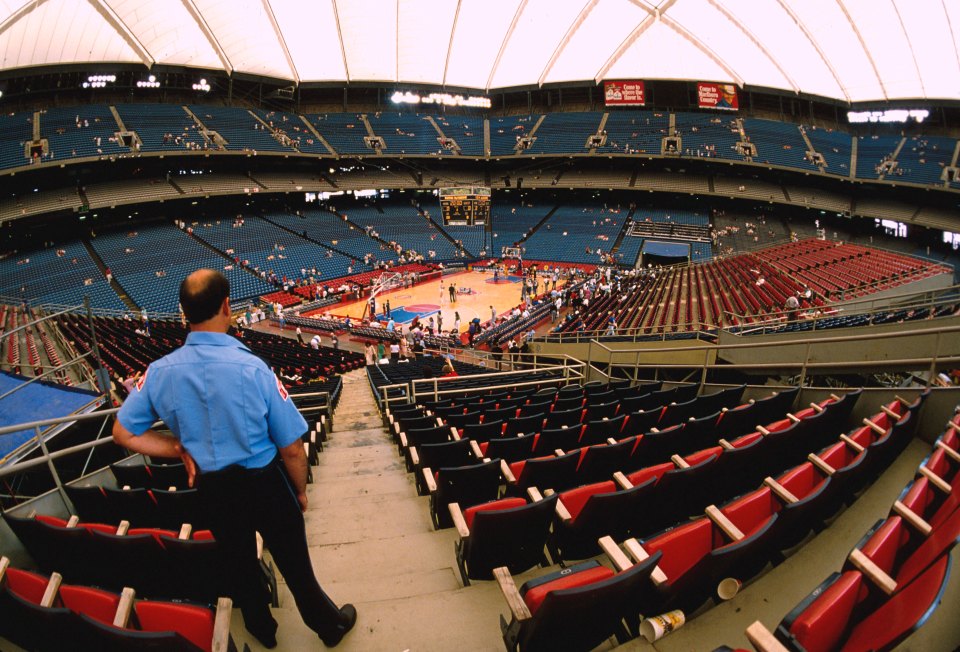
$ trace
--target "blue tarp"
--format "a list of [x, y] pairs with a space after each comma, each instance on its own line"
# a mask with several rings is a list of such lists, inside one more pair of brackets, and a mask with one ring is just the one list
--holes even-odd
[[647, 240], [644, 244], [643, 250], [643, 254], [671, 258], [688, 258], [690, 253], [690, 248], [688, 244], [684, 243], [667, 242]]

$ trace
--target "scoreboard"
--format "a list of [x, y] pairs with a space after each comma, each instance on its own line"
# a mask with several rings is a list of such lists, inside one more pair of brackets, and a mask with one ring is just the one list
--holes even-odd
[[483, 187], [455, 187], [453, 188], [440, 188], [439, 193], [443, 223], [447, 225], [479, 225], [486, 224], [489, 219], [491, 195], [491, 189]]

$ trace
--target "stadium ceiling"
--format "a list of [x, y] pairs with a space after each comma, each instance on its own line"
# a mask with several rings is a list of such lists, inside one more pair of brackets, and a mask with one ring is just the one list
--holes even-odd
[[960, 99], [960, 1], [951, 0], [31, 0], [0, 0], [0, 71], [69, 64], [113, 63], [184, 66], [267, 77], [295, 82], [425, 84], [485, 91], [590, 81], [675, 79], [710, 81], [771, 88], [853, 102], [905, 99]]

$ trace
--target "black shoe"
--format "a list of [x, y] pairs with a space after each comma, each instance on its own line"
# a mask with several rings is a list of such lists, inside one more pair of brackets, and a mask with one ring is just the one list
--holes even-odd
[[277, 647], [276, 631], [278, 627], [276, 621], [271, 618], [269, 622], [257, 622], [257, 619], [245, 617], [244, 618], [246, 630], [264, 647], [268, 649], [272, 649]]
[[334, 647], [339, 644], [346, 634], [354, 627], [357, 617], [357, 612], [355, 608], [352, 604], [345, 604], [340, 610], [339, 622], [335, 629], [325, 635], [320, 635], [320, 638], [327, 647]]

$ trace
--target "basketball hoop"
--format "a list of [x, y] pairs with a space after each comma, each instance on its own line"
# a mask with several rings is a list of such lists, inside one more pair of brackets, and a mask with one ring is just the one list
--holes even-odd
[[521, 248], [517, 247], [508, 247], [504, 246], [506, 247], [502, 247], [502, 258], [507, 259], [522, 259], [522, 252]]
[[374, 298], [382, 292], [400, 288], [404, 285], [403, 275], [399, 273], [385, 273], [374, 280], [371, 286], [371, 298]]

